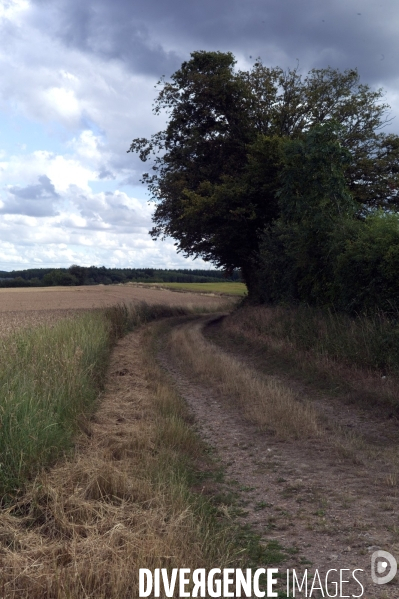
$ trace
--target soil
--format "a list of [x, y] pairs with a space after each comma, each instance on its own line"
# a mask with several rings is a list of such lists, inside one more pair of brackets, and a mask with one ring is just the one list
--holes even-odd
[[[243, 524], [248, 524], [258, 532], [264, 544], [276, 539], [288, 552], [284, 565], [279, 565], [280, 572], [294, 568], [302, 576], [307, 568], [310, 588], [316, 568], [323, 579], [329, 569], [338, 570], [330, 574], [330, 581], [338, 580], [339, 570], [344, 569], [343, 578], [350, 581], [337, 596], [361, 596], [368, 599], [399, 597], [398, 575], [390, 584], [376, 585], [370, 580], [371, 555], [380, 548], [399, 557], [398, 490], [397, 481], [381, 457], [370, 458], [370, 452], [358, 460], [338, 456], [336, 441], [331, 434], [309, 441], [282, 442], [245, 421], [238, 410], [229, 403], [228, 399], [214, 393], [211, 386], [207, 387], [186, 377], [167, 355], [162, 354], [159, 359], [171, 374], [180, 393], [186, 400], [194, 416], [199, 433], [214, 449], [240, 499], [242, 512], [239, 518]], [[356, 405], [341, 405], [336, 397], [331, 405], [326, 398], [320, 397], [317, 406], [327, 422], [339, 414], [340, 427], [355, 425], [364, 438], [375, 436], [380, 439], [386, 426], [391, 447], [397, 448], [399, 437], [397, 423], [375, 421], [375, 415], [361, 412]], [[356, 569], [363, 569], [355, 574], [365, 588], [364, 594], [350, 573]], [[182, 326], [199, 326], [191, 321]], [[334, 587], [330, 585], [329, 591], [334, 597]], [[311, 597], [323, 596], [316, 591]], [[301, 392], [306, 395], [306, 387], [302, 386]], [[299, 381], [291, 381], [295, 389]], [[226, 513], [233, 507], [225, 505]], [[242, 360], [247, 363], [247, 356], [243, 355]], [[234, 354], [239, 357], [239, 349]]]

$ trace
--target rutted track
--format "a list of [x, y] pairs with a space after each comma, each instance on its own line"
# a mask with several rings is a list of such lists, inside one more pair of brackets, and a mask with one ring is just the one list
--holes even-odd
[[[214, 449], [225, 469], [228, 478], [235, 482], [234, 486], [238, 491], [244, 512], [240, 517], [243, 523], [252, 525], [265, 542], [275, 539], [287, 548], [297, 548], [297, 552], [286, 565], [302, 571], [306, 568], [317, 569], [324, 574], [330, 569], [363, 569], [365, 573], [359, 576], [366, 588], [365, 597], [398, 597], [398, 583], [381, 587], [372, 584], [370, 578], [370, 554], [377, 548], [385, 549], [395, 554], [399, 553], [397, 520], [398, 502], [396, 486], [389, 486], [381, 461], [367, 461], [356, 464], [351, 460], [338, 457], [332, 437], [327, 432], [309, 439], [281, 441], [274, 435], [245, 420], [242, 411], [223, 392], [223, 385], [192, 375], [192, 364], [169, 345], [170, 352], [163, 350], [158, 358], [172, 376], [179, 391], [186, 399], [194, 415], [199, 432]], [[209, 353], [216, 359], [215, 346], [205, 339], [201, 330], [212, 319], [207, 317], [182, 321], [175, 326], [181, 340], [191, 344], [193, 353]], [[237, 371], [251, 370], [244, 355], [242, 360], [235, 358]], [[345, 594], [359, 595], [359, 585], [344, 585]], [[348, 421], [353, 416], [348, 408]], [[267, 378], [259, 372], [255, 376]], [[221, 356], [225, 353], [218, 347]]]

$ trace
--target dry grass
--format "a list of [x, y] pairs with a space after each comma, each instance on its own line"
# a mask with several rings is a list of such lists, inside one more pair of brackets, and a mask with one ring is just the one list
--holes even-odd
[[3, 338], [13, 334], [20, 330], [42, 325], [53, 326], [60, 320], [64, 318], [72, 318], [77, 315], [77, 310], [46, 310], [40, 311], [36, 310], [32, 310], [24, 312], [20, 311], [14, 311], [2, 312], [0, 309], [0, 338]]
[[282, 439], [311, 437], [321, 434], [321, 430], [317, 418], [315, 410], [308, 403], [301, 401], [287, 385], [277, 377], [272, 376], [264, 377], [255, 370], [246, 366], [231, 356], [224, 354], [215, 346], [204, 339], [201, 330], [201, 323], [196, 323], [189, 325], [183, 326], [172, 331], [168, 347], [172, 355], [179, 360], [181, 367], [187, 368], [203, 381], [217, 388], [221, 395], [229, 397], [240, 409], [245, 417], [262, 428], [272, 431]]
[[[376, 351], [375, 347], [366, 348], [366, 344], [373, 346], [362, 323], [353, 321], [350, 328], [338, 319], [332, 323], [336, 329], [335, 334], [329, 330], [327, 320], [333, 320], [333, 317], [323, 320], [322, 315], [317, 313], [317, 331], [312, 331], [309, 322], [299, 322], [301, 315], [294, 316], [296, 311], [279, 307], [259, 306], [261, 307], [248, 307], [235, 311], [226, 318], [222, 326], [223, 332], [234, 336], [237, 340], [242, 339], [263, 351], [272, 352], [293, 371], [301, 372], [305, 375], [318, 377], [320, 381], [326, 381], [331, 388], [340, 387], [350, 393], [351, 400], [366, 405], [384, 405], [390, 410], [399, 413], [399, 378], [393, 373], [387, 373], [382, 369], [371, 368], [366, 358], [362, 367], [359, 362], [362, 353], [368, 356], [372, 351]], [[341, 344], [352, 345], [351, 352], [356, 357], [357, 362], [350, 361], [347, 353], [341, 357], [337, 348], [334, 355], [326, 349], [327, 339], [331, 336], [331, 346], [339, 347], [338, 338], [341, 332], [344, 339]], [[296, 341], [295, 327], [303, 332], [302, 341]], [[322, 340], [319, 344], [316, 339]]]
[[150, 348], [152, 337], [143, 333], [133, 333], [120, 341], [112, 357], [107, 384], [99, 411], [91, 422], [85, 422], [86, 434], [80, 437], [74, 460], [65, 461], [37, 478], [17, 504], [0, 514], [0, 594], [3, 599], [61, 599], [67, 598], [124, 599], [138, 597], [138, 568], [209, 567], [216, 564], [222, 568], [232, 560], [231, 547], [225, 532], [212, 519], [203, 500], [194, 498], [190, 492], [186, 460], [201, 454], [203, 448], [188, 427], [184, 404], [170, 388], [161, 370], [156, 366]]

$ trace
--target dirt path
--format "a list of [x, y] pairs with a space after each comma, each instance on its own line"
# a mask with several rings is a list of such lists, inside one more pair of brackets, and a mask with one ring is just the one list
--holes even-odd
[[[167, 439], [160, 440], [160, 434], [169, 421], [165, 409], [160, 417], [154, 402], [155, 392], [163, 393], [162, 380], [155, 378], [159, 368], [152, 370], [146, 350], [150, 326], [139, 329], [120, 340], [111, 355], [105, 388], [97, 411], [89, 421], [82, 420], [82, 434], [78, 437], [74, 452], [49, 469], [39, 474], [15, 505], [0, 510], [0, 598], [6, 599], [133, 599], [139, 596], [139, 568], [174, 567], [197, 567], [202, 564], [201, 544], [191, 506], [181, 500], [173, 485], [174, 474], [179, 492], [186, 491], [173, 470], [172, 451]], [[162, 477], [156, 470], [162, 467]]]
[[[278, 442], [274, 437], [258, 430], [256, 426], [244, 421], [238, 410], [230, 405], [228, 399], [218, 395], [209, 387], [189, 379], [164, 352], [160, 357], [161, 362], [170, 372], [180, 393], [185, 397], [195, 417], [198, 429], [203, 437], [214, 449], [239, 495], [243, 509], [240, 520], [253, 526], [265, 542], [275, 539], [286, 548], [293, 550], [292, 557], [279, 569], [294, 568], [302, 574], [307, 567], [312, 573], [316, 567], [324, 575], [329, 569], [364, 569], [357, 576], [366, 589], [362, 596], [369, 599], [399, 597], [398, 577], [389, 585], [376, 585], [371, 582], [370, 573], [371, 554], [379, 548], [399, 556], [398, 496], [395, 481], [390, 482], [377, 459], [358, 465], [347, 459], [339, 459], [328, 435], [309, 441]], [[360, 596], [360, 586], [352, 579], [351, 583], [343, 585], [342, 596]], [[341, 421], [350, 423], [359, 419], [355, 407], [346, 406]], [[198, 326], [198, 321], [180, 325], [187, 329]], [[330, 587], [330, 593], [334, 597], [334, 589]]]

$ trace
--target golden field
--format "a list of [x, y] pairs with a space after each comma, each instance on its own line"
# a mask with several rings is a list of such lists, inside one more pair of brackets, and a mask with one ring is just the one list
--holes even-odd
[[163, 304], [188, 307], [203, 306], [209, 308], [218, 306], [222, 298], [192, 293], [175, 293], [169, 290], [128, 284], [124, 285], [65, 287], [48, 287], [0, 289], [0, 337], [7, 335], [17, 329], [40, 324], [51, 324], [63, 318], [72, 316], [78, 311], [110, 306], [120, 303], [137, 303], [145, 301], [150, 304]]

